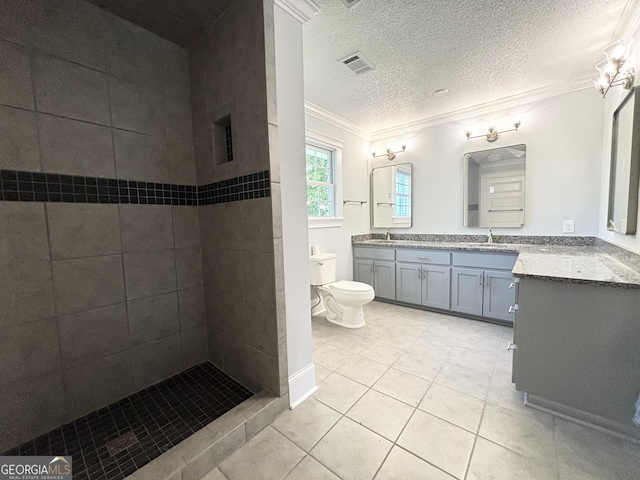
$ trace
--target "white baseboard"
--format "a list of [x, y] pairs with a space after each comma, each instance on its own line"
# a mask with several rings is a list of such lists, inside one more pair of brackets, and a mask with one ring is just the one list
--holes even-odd
[[290, 408], [293, 409], [316, 392], [318, 388], [315, 381], [315, 363], [310, 363], [309, 365], [296, 373], [289, 378], [289, 390]]

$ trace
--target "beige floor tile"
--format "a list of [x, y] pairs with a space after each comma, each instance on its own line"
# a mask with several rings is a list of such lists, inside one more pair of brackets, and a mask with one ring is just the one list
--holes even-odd
[[412, 406], [417, 406], [424, 396], [431, 384], [431, 382], [395, 369], [391, 367], [373, 386], [374, 389], [404, 402]]
[[260, 478], [266, 480], [284, 479], [293, 469], [304, 456], [305, 452], [273, 428], [268, 426], [254, 437], [246, 444], [223, 461], [219, 466], [220, 471], [230, 480], [245, 480], [256, 477], [256, 472], [260, 472]]
[[640, 445], [634, 444], [590, 428], [556, 418], [556, 437], [559, 461], [559, 480], [593, 480], [597, 479], [636, 480], [640, 477]]
[[403, 350], [410, 348], [416, 341], [416, 336], [408, 333], [402, 333], [397, 331], [394, 331], [389, 333], [376, 339], [381, 342]]
[[313, 398], [309, 398], [293, 410], [288, 410], [282, 413], [272, 424], [274, 428], [305, 450], [309, 451], [341, 417], [339, 413]]
[[556, 453], [554, 435], [553, 418], [549, 415], [529, 409], [524, 412], [517, 412], [487, 403], [483, 415], [478, 434], [485, 438], [528, 457], [536, 457], [556, 463]]
[[482, 375], [470, 369], [456, 365], [445, 363], [435, 379], [434, 382], [438, 384], [478, 398], [482, 400], [486, 399], [491, 377]]
[[433, 339], [422, 336], [416, 340], [412, 346], [407, 350], [410, 352], [422, 355], [427, 355], [435, 361], [440, 361], [444, 363], [453, 347], [449, 345], [444, 345]]
[[455, 480], [453, 477], [406, 451], [396, 446], [394, 446], [374, 480]]
[[331, 370], [335, 370], [348, 361], [353, 355], [352, 353], [330, 344], [324, 343], [313, 352], [313, 359], [316, 364], [319, 364]]
[[422, 378], [430, 381], [434, 380], [441, 368], [443, 363], [430, 358], [429, 356], [412, 353], [403, 353], [393, 365], [393, 368]]
[[344, 413], [367, 391], [367, 387], [363, 385], [334, 372], [325, 379], [314, 396], [317, 400], [342, 413]]
[[317, 364], [315, 364], [316, 385], [320, 385], [321, 382], [332, 373], [332, 371], [321, 365]]
[[222, 474], [218, 468], [216, 468], [200, 479], [201, 480], [227, 480], [225, 476]]
[[474, 370], [487, 376], [491, 376], [493, 373], [496, 360], [494, 355], [464, 348], [454, 347], [446, 360], [447, 363], [473, 369]]
[[546, 462], [525, 456], [479, 437], [476, 442], [466, 480], [553, 480], [557, 478], [557, 471]]
[[[386, 330], [385, 328], [375, 324], [368, 323], [363, 327], [355, 330], [352, 332], [356, 335], [370, 340], [375, 339], [385, 334]], [[365, 314], [365, 322], [367, 322], [367, 318]]]
[[347, 412], [347, 416], [356, 422], [368, 428], [392, 441], [396, 440], [414, 411], [414, 408], [400, 401], [378, 392], [374, 390], [370, 390], [358, 400], [358, 402]]
[[392, 446], [389, 441], [347, 418], [343, 417], [319, 443], [311, 452], [312, 456], [343, 479], [362, 480], [371, 480], [382, 463]]
[[341, 331], [337, 331], [324, 339], [325, 343], [336, 346], [351, 353], [357, 354], [370, 344], [370, 340], [357, 334], [352, 330], [342, 328]]
[[294, 469], [286, 478], [286, 480], [340, 480], [338, 477], [310, 456], [306, 456]]
[[426, 395], [419, 406], [420, 409], [472, 432], [476, 434], [484, 408], [484, 401], [436, 384], [433, 384], [429, 389]]
[[515, 384], [512, 383], [510, 377], [506, 378], [502, 376], [496, 376], [494, 375], [491, 380], [489, 391], [487, 397], [487, 402], [512, 410], [519, 412], [524, 411], [527, 407], [524, 406], [524, 394], [515, 389]]
[[356, 355], [336, 370], [336, 372], [349, 378], [365, 385], [370, 386], [374, 384], [389, 368], [388, 366], [375, 362], [367, 358]]
[[406, 449], [457, 478], [463, 478], [472, 451], [475, 435], [463, 429], [424, 412], [417, 410], [405, 428], [397, 443]]
[[376, 341], [372, 341], [368, 347], [363, 350], [358, 354], [369, 359], [385, 365], [390, 366], [398, 359], [403, 352], [403, 350], [393, 346]]

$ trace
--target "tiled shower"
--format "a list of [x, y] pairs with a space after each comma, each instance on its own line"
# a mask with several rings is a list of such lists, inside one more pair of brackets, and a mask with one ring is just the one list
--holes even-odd
[[[233, 1], [186, 49], [81, 0], [7, 0], [0, 7], [0, 363], [0, 453], [208, 361], [254, 393], [265, 388], [277, 396], [286, 395], [286, 350], [277, 146], [273, 130], [275, 103], [272, 3], [259, 0]], [[233, 158], [217, 154], [218, 142], [233, 150]], [[224, 123], [221, 136], [215, 130]]]

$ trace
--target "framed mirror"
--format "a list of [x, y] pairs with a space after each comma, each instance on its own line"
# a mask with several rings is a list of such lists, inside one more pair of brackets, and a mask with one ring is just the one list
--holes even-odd
[[526, 145], [521, 144], [511, 146], [469, 153], [464, 155], [464, 226], [469, 227], [524, 227], [525, 210]]
[[411, 163], [400, 164], [374, 168], [371, 174], [371, 220], [373, 228], [409, 228], [412, 224], [412, 167]]
[[612, 147], [609, 189], [609, 200], [607, 222], [608, 230], [627, 235], [636, 234], [638, 210], [638, 194], [640, 171], [640, 95], [636, 93], [639, 87], [634, 87], [613, 114]]

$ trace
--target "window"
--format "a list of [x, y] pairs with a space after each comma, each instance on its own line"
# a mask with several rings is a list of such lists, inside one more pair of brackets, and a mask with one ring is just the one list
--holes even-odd
[[307, 140], [306, 149], [307, 206], [308, 215], [310, 228], [340, 226], [342, 222], [341, 214], [342, 200], [339, 181], [340, 173], [341, 147], [314, 138]]
[[400, 220], [403, 221], [408, 217], [410, 218], [411, 214], [411, 176], [410, 172], [399, 168], [396, 170], [395, 181], [395, 217], [401, 217]]

